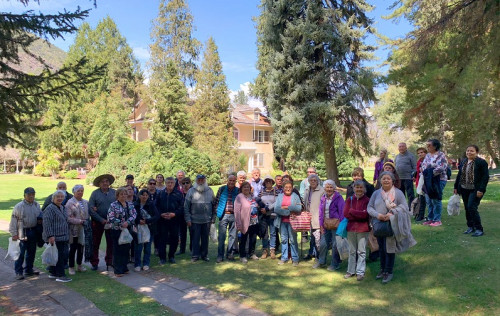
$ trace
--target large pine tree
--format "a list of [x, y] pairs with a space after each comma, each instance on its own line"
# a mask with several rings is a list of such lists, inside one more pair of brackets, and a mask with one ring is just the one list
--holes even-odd
[[261, 0], [261, 15], [257, 18], [258, 46], [259, 59], [257, 65], [260, 72], [253, 89], [254, 94], [263, 99], [268, 109], [275, 132], [273, 138], [278, 155], [286, 156], [290, 150], [301, 155], [300, 158], [313, 159], [320, 151], [324, 154], [328, 178], [338, 181], [337, 161], [335, 144], [339, 140], [342, 146], [348, 144], [355, 154], [369, 147], [363, 110], [367, 104], [375, 98], [373, 90], [374, 76], [372, 72], [363, 66], [363, 62], [371, 56], [369, 51], [374, 49], [362, 43], [366, 32], [372, 32], [371, 21], [364, 13], [372, 8], [362, 0], [345, 1], [319, 0]]
[[201, 43], [192, 36], [193, 28], [193, 18], [187, 4], [184, 0], [160, 0], [159, 11], [157, 18], [153, 22], [153, 27], [151, 35], [154, 42], [150, 47], [152, 59], [151, 66], [153, 72], [157, 71], [157, 67], [165, 67], [169, 59], [173, 60], [183, 82], [188, 85], [193, 86], [197, 69], [196, 61], [199, 55], [201, 48]]
[[218, 48], [211, 36], [207, 42], [200, 71], [195, 76], [197, 82], [195, 90], [196, 99], [194, 104], [191, 108], [191, 113], [194, 129], [194, 146], [202, 152], [207, 154], [214, 159], [224, 168], [235, 163], [236, 159], [236, 153], [235, 149], [236, 141], [233, 136], [232, 131], [232, 122], [230, 118], [230, 100], [226, 83], [226, 78], [223, 72], [222, 65], [218, 52]]

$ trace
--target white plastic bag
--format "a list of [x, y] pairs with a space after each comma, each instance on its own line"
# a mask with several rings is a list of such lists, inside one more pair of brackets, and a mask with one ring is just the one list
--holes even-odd
[[54, 244], [49, 244], [44, 244], [46, 248], [42, 254], [42, 264], [44, 264], [50, 266], [56, 266], [58, 259], [58, 250], [56, 245]]
[[19, 239], [15, 241], [12, 240], [12, 237], [9, 237], [9, 242], [8, 251], [5, 257], [6, 260], [9, 255], [10, 255], [11, 259], [15, 261], [19, 258], [20, 254], [20, 241]]
[[139, 244], [144, 243], [148, 243], [150, 240], [150, 232], [149, 228], [147, 224], [141, 224], [137, 226], [138, 242]]
[[422, 172], [419, 176], [418, 187], [417, 185], [416, 191], [418, 195], [424, 195], [425, 193], [423, 192], [424, 180], [424, 179]]
[[214, 223], [212, 223], [210, 227], [210, 240], [215, 243], [216, 243], [218, 239], [216, 227]]
[[119, 237], [118, 244], [121, 245], [130, 243], [133, 241], [133, 237], [132, 236], [127, 228], [122, 228], [121, 231], [121, 233]]
[[348, 238], [343, 238], [339, 236], [336, 236], [336, 246], [341, 260], [347, 260], [349, 257], [349, 245], [347, 239]]
[[456, 194], [454, 194], [449, 200], [447, 208], [448, 214], [450, 216], [458, 216], [460, 213], [460, 196]]

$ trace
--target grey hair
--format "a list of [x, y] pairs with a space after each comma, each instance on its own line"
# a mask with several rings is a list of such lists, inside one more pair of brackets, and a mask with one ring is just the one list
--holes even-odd
[[245, 171], [242, 170], [237, 172], [237, 177], [241, 176], [245, 176], [246, 178], [247, 174]]
[[53, 203], [58, 195], [63, 195], [64, 197], [66, 196], [66, 192], [62, 190], [58, 190], [54, 192], [52, 196], [52, 201]]
[[308, 179], [309, 182], [312, 178], [315, 178], [318, 182], [319, 185], [320, 180], [318, 175], [316, 174], [312, 174], [310, 175], [309, 175], [307, 179]]
[[354, 180], [352, 187], [354, 188], [356, 186], [361, 186], [363, 187], [365, 192], [366, 192], [366, 186], [364, 182], [365, 181], [360, 180], [356, 180], [355, 182]]
[[379, 177], [379, 181], [381, 181], [382, 177], [385, 175], [389, 175], [394, 183], [396, 179], [394, 174], [392, 172], [388, 171], [385, 171], [381, 173]]
[[66, 186], [68, 185], [63, 181], [61, 181], [57, 183], [56, 187], [59, 187], [59, 185], [64, 184]]
[[252, 174], [254, 171], [258, 171], [260, 175], [260, 169], [259, 168], [255, 168], [253, 169], [252, 170]]
[[74, 193], [80, 189], [84, 189], [84, 186], [80, 184], [75, 185], [72, 189], [73, 194]]
[[178, 170], [176, 174], [176, 175], [180, 173], [182, 173], [185, 177], [185, 172], [182, 170]]
[[327, 185], [332, 185], [335, 190], [337, 187], [334, 181], [330, 179], [327, 180], [323, 182], [323, 186], [325, 189]]

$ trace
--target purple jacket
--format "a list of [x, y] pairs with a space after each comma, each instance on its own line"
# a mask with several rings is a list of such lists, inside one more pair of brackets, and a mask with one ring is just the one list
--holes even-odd
[[[344, 200], [341, 195], [337, 192], [335, 192], [332, 198], [332, 203], [330, 204], [329, 213], [329, 218], [337, 218], [341, 221], [343, 220], [344, 216], [344, 211], [343, 213], [345, 201]], [[319, 209], [319, 219], [320, 227], [323, 227], [325, 214], [324, 210], [326, 203], [326, 194], [321, 197]]]
[[[385, 162], [380, 160], [377, 160], [375, 164], [375, 168], [373, 180], [375, 181], [378, 180], [380, 174], [383, 170], [383, 166]], [[393, 162], [393, 160], [389, 159], [388, 158], [387, 162]]]

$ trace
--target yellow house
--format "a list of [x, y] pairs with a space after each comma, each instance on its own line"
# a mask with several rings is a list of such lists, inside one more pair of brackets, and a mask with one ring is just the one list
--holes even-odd
[[260, 109], [251, 107], [246, 105], [236, 105], [232, 111], [233, 132], [234, 136], [238, 141], [238, 153], [243, 154], [248, 157], [247, 172], [255, 168], [259, 168], [262, 175], [269, 174], [273, 169], [272, 164], [275, 158], [271, 138], [273, 130], [271, 126], [269, 118], [261, 113]]
[[[233, 135], [238, 141], [238, 146], [237, 150], [239, 154], [244, 154], [247, 158], [247, 172], [251, 172], [252, 169], [259, 168], [263, 176], [270, 173], [273, 169], [272, 164], [275, 158], [271, 138], [273, 130], [271, 126], [269, 118], [261, 113], [260, 109], [251, 107], [247, 105], [236, 105], [232, 110], [231, 115], [233, 126]], [[141, 100], [135, 106], [129, 116], [129, 123], [132, 129], [131, 138], [136, 141], [143, 141], [150, 138], [150, 132], [143, 124], [152, 120], [147, 118], [148, 108], [147, 103]]]

